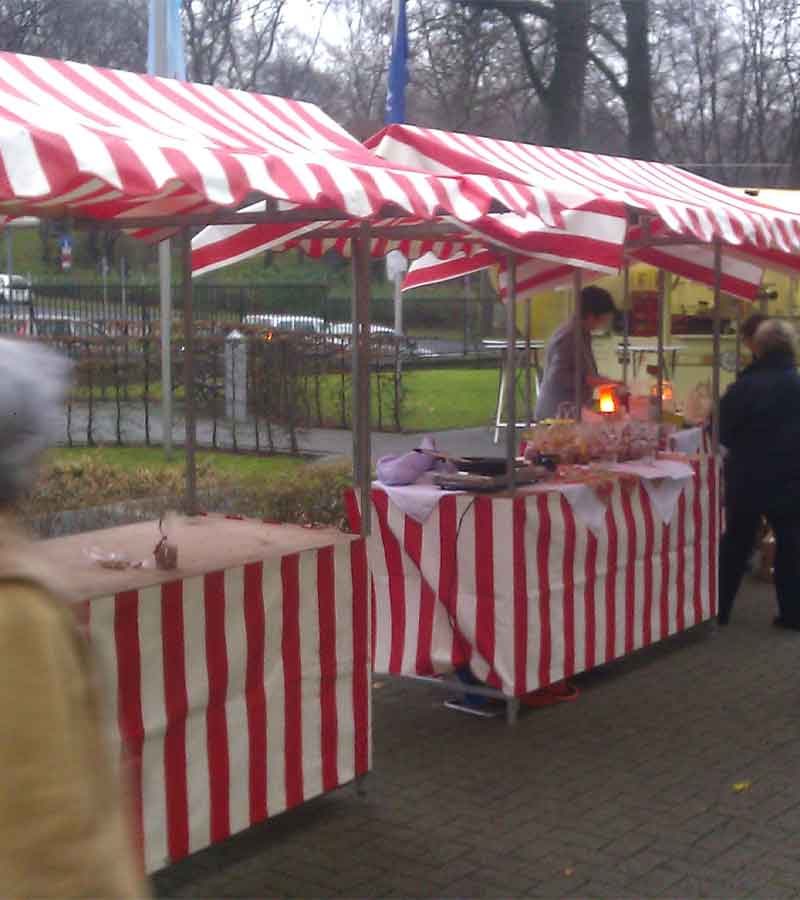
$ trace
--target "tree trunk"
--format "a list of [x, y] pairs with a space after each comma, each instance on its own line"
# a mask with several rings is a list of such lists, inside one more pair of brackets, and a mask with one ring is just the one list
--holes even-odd
[[627, 76], [624, 100], [628, 121], [628, 149], [631, 157], [650, 160], [656, 158], [656, 146], [653, 107], [652, 75], [649, 40], [649, 0], [620, 0], [626, 23]]
[[553, 75], [547, 91], [546, 104], [548, 115], [548, 142], [556, 147], [579, 148], [582, 141], [582, 123], [585, 85], [588, 62], [588, 43], [590, 19], [590, 0], [563, 0], [554, 4], [553, 19], [556, 54]]

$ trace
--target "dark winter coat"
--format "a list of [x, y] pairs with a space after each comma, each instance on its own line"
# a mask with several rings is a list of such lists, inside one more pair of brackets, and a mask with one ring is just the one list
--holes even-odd
[[728, 494], [757, 505], [761, 510], [782, 514], [796, 513], [800, 519], [800, 378], [795, 361], [790, 354], [775, 353], [758, 360], [740, 375], [721, 400], [720, 413], [720, 441], [729, 452], [726, 464], [726, 481]]

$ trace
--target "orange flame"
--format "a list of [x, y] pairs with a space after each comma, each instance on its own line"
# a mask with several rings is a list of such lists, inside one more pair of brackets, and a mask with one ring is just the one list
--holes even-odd
[[617, 404], [613, 389], [601, 389], [599, 396], [599, 412], [609, 414], [617, 412]]

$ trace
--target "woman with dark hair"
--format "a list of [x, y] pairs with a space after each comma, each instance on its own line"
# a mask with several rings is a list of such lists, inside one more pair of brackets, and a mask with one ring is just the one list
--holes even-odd
[[537, 420], [555, 418], [563, 404], [574, 404], [576, 399], [576, 328], [581, 330], [580, 344], [582, 351], [580, 366], [582, 377], [582, 404], [591, 403], [593, 389], [599, 386], [619, 383], [614, 379], [600, 377], [590, 338], [593, 331], [606, 330], [610, 327], [615, 311], [613, 300], [609, 292], [597, 286], [590, 286], [583, 289], [580, 300], [580, 316], [574, 316], [553, 334], [547, 348], [544, 373], [537, 401], [535, 415]]
[[755, 335], [761, 325], [765, 322], [769, 320], [769, 317], [761, 313], [755, 313], [744, 321], [741, 327], [740, 332], [741, 341], [755, 359]]
[[726, 529], [720, 548], [719, 624], [728, 625], [736, 596], [754, 545], [762, 515], [773, 529], [776, 541], [775, 576], [778, 610], [774, 625], [800, 631], [800, 376], [797, 371], [797, 339], [793, 326], [779, 320], [769, 319], [759, 325], [754, 338], [755, 361], [727, 391], [720, 404], [720, 440], [729, 452], [725, 466], [726, 496]]

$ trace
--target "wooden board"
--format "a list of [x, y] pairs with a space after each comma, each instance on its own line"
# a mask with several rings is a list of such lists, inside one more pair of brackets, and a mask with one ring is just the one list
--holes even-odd
[[104, 568], [87, 555], [92, 548], [105, 552], [124, 553], [131, 561], [146, 560], [151, 566], [153, 549], [160, 538], [157, 521], [139, 523], [43, 541], [41, 546], [49, 567], [58, 574], [59, 584], [68, 596], [77, 600], [85, 600], [185, 578], [261, 560], [277, 559], [287, 554], [333, 545], [350, 543], [356, 538], [332, 528], [305, 528], [293, 525], [268, 524], [253, 520], [233, 520], [217, 514], [188, 519], [177, 518], [169, 539], [178, 546], [178, 569], [164, 572], [153, 567], [116, 570]]

